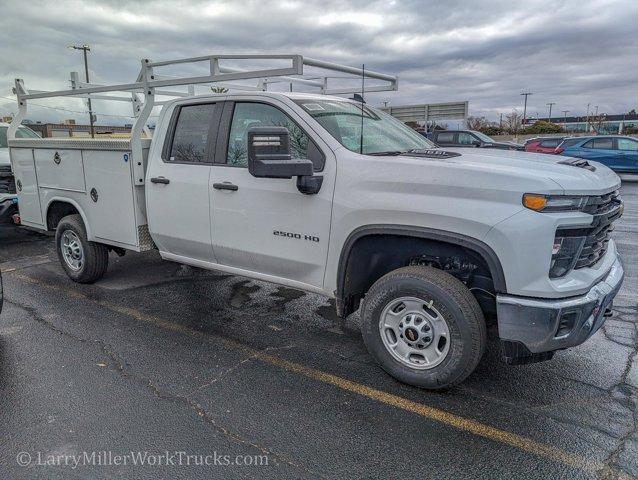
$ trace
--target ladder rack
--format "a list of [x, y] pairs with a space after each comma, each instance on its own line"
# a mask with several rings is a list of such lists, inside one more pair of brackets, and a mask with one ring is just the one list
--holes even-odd
[[[296, 55], [209, 55], [155, 62], [142, 58], [140, 71], [135, 82], [109, 85], [99, 85], [81, 82], [76, 71], [71, 73], [71, 89], [52, 91], [27, 90], [22, 79], [16, 79], [14, 90], [18, 103], [18, 112], [7, 133], [8, 139], [13, 140], [18, 127], [26, 117], [29, 100], [59, 97], [89, 98], [97, 100], [123, 101], [132, 103], [134, 121], [131, 134], [131, 150], [134, 158], [142, 158], [142, 133], [150, 134], [146, 125], [153, 108], [170, 100], [157, 100], [156, 97], [186, 97], [195, 95], [195, 85], [213, 84], [230, 89], [267, 91], [270, 84], [289, 83], [317, 89], [320, 94], [349, 94], [361, 91], [360, 82], [355, 89], [332, 84], [346, 79], [373, 80], [375, 84], [365, 85], [365, 92], [393, 91], [398, 89], [398, 77], [339, 64]], [[172, 76], [159, 74], [156, 70], [171, 66], [208, 63], [206, 74], [194, 76]], [[230, 61], [279, 63], [276, 67], [264, 68], [241, 69], [221, 64]], [[304, 73], [304, 67], [311, 67], [326, 71], [318, 74]], [[256, 80], [257, 84], [253, 86], [232, 83], [244, 80]], [[187, 87], [187, 91], [170, 90], [169, 87]], [[128, 93], [128, 95], [104, 95], [110, 92]]]

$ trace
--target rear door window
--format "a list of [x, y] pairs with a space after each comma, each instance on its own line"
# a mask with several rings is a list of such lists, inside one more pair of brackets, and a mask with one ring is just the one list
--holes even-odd
[[549, 148], [556, 147], [560, 144], [561, 140], [559, 139], [547, 139], [549, 140], [544, 140], [540, 142], [540, 146], [543, 147]]
[[209, 104], [187, 105], [180, 107], [177, 117], [169, 155], [166, 161], [178, 163], [211, 163], [211, 149], [210, 142], [216, 133], [216, 129], [211, 134], [216, 104]]
[[444, 132], [442, 133], [438, 133], [436, 136], [436, 142], [439, 143], [454, 143], [454, 137], [455, 133], [453, 132]]
[[592, 143], [592, 146], [591, 146], [587, 148], [600, 149], [609, 149], [609, 150], [613, 149], [613, 139], [611, 138], [597, 138], [587, 143]]

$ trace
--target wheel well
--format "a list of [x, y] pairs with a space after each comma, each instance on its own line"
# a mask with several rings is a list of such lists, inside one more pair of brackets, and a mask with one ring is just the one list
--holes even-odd
[[54, 201], [48, 206], [47, 217], [47, 229], [51, 231], [56, 229], [58, 224], [62, 218], [68, 215], [79, 214], [79, 212], [76, 207], [71, 204], [67, 202], [61, 201]]
[[352, 236], [344, 249], [340, 263], [336, 294], [338, 315], [344, 317], [357, 310], [361, 300], [372, 285], [384, 275], [396, 269], [410, 265], [426, 265], [446, 271], [460, 280], [469, 288], [477, 299], [487, 319], [493, 319], [496, 313], [495, 296], [498, 291], [504, 291], [505, 287], [502, 270], [495, 255], [490, 251], [494, 258], [485, 258], [489, 255], [482, 248], [490, 248], [479, 243], [472, 245], [465, 237], [453, 238], [448, 236], [443, 238], [431, 238], [400, 233], [373, 233]]

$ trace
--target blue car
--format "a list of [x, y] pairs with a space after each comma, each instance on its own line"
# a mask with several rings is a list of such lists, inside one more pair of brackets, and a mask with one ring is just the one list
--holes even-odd
[[618, 173], [638, 173], [638, 140], [634, 138], [622, 136], [590, 136], [588, 137], [579, 137], [567, 138], [556, 148], [555, 152], [564, 156], [575, 157], [602, 163]]

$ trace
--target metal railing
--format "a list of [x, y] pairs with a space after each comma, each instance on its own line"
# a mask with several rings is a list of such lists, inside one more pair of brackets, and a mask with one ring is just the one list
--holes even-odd
[[[131, 102], [134, 120], [131, 135], [131, 151], [134, 160], [142, 158], [142, 131], [149, 137], [147, 122], [154, 107], [165, 104], [168, 100], [157, 100], [156, 97], [186, 97], [195, 95], [195, 85], [212, 84], [230, 89], [267, 91], [269, 85], [283, 82], [317, 89], [320, 94], [346, 94], [361, 91], [360, 82], [356, 88], [330, 85], [344, 79], [375, 80], [375, 84], [365, 86], [365, 92], [389, 91], [398, 89], [398, 80], [395, 76], [296, 55], [209, 55], [155, 62], [148, 59], [142, 59], [139, 75], [134, 83], [99, 85], [80, 82], [77, 72], [71, 72], [71, 89], [52, 91], [27, 90], [22, 79], [16, 79], [14, 90], [18, 103], [18, 112], [7, 133], [8, 140], [13, 140], [18, 127], [26, 117], [29, 100], [59, 97], [69, 97]], [[187, 64], [209, 63], [207, 75], [189, 76], [170, 76], [157, 74], [156, 70], [166, 67]], [[240, 69], [220, 64], [228, 61], [277, 61], [288, 65], [268, 68]], [[327, 72], [320, 74], [304, 74], [304, 67], [318, 68]], [[233, 82], [253, 79], [258, 81], [255, 86], [241, 85]], [[184, 87], [189, 87], [186, 92], [166, 89], [168, 87]], [[136, 184], [143, 184], [143, 175], [136, 173]], [[105, 94], [110, 92], [127, 92], [127, 96]], [[134, 166], [142, 162], [134, 161]]]

